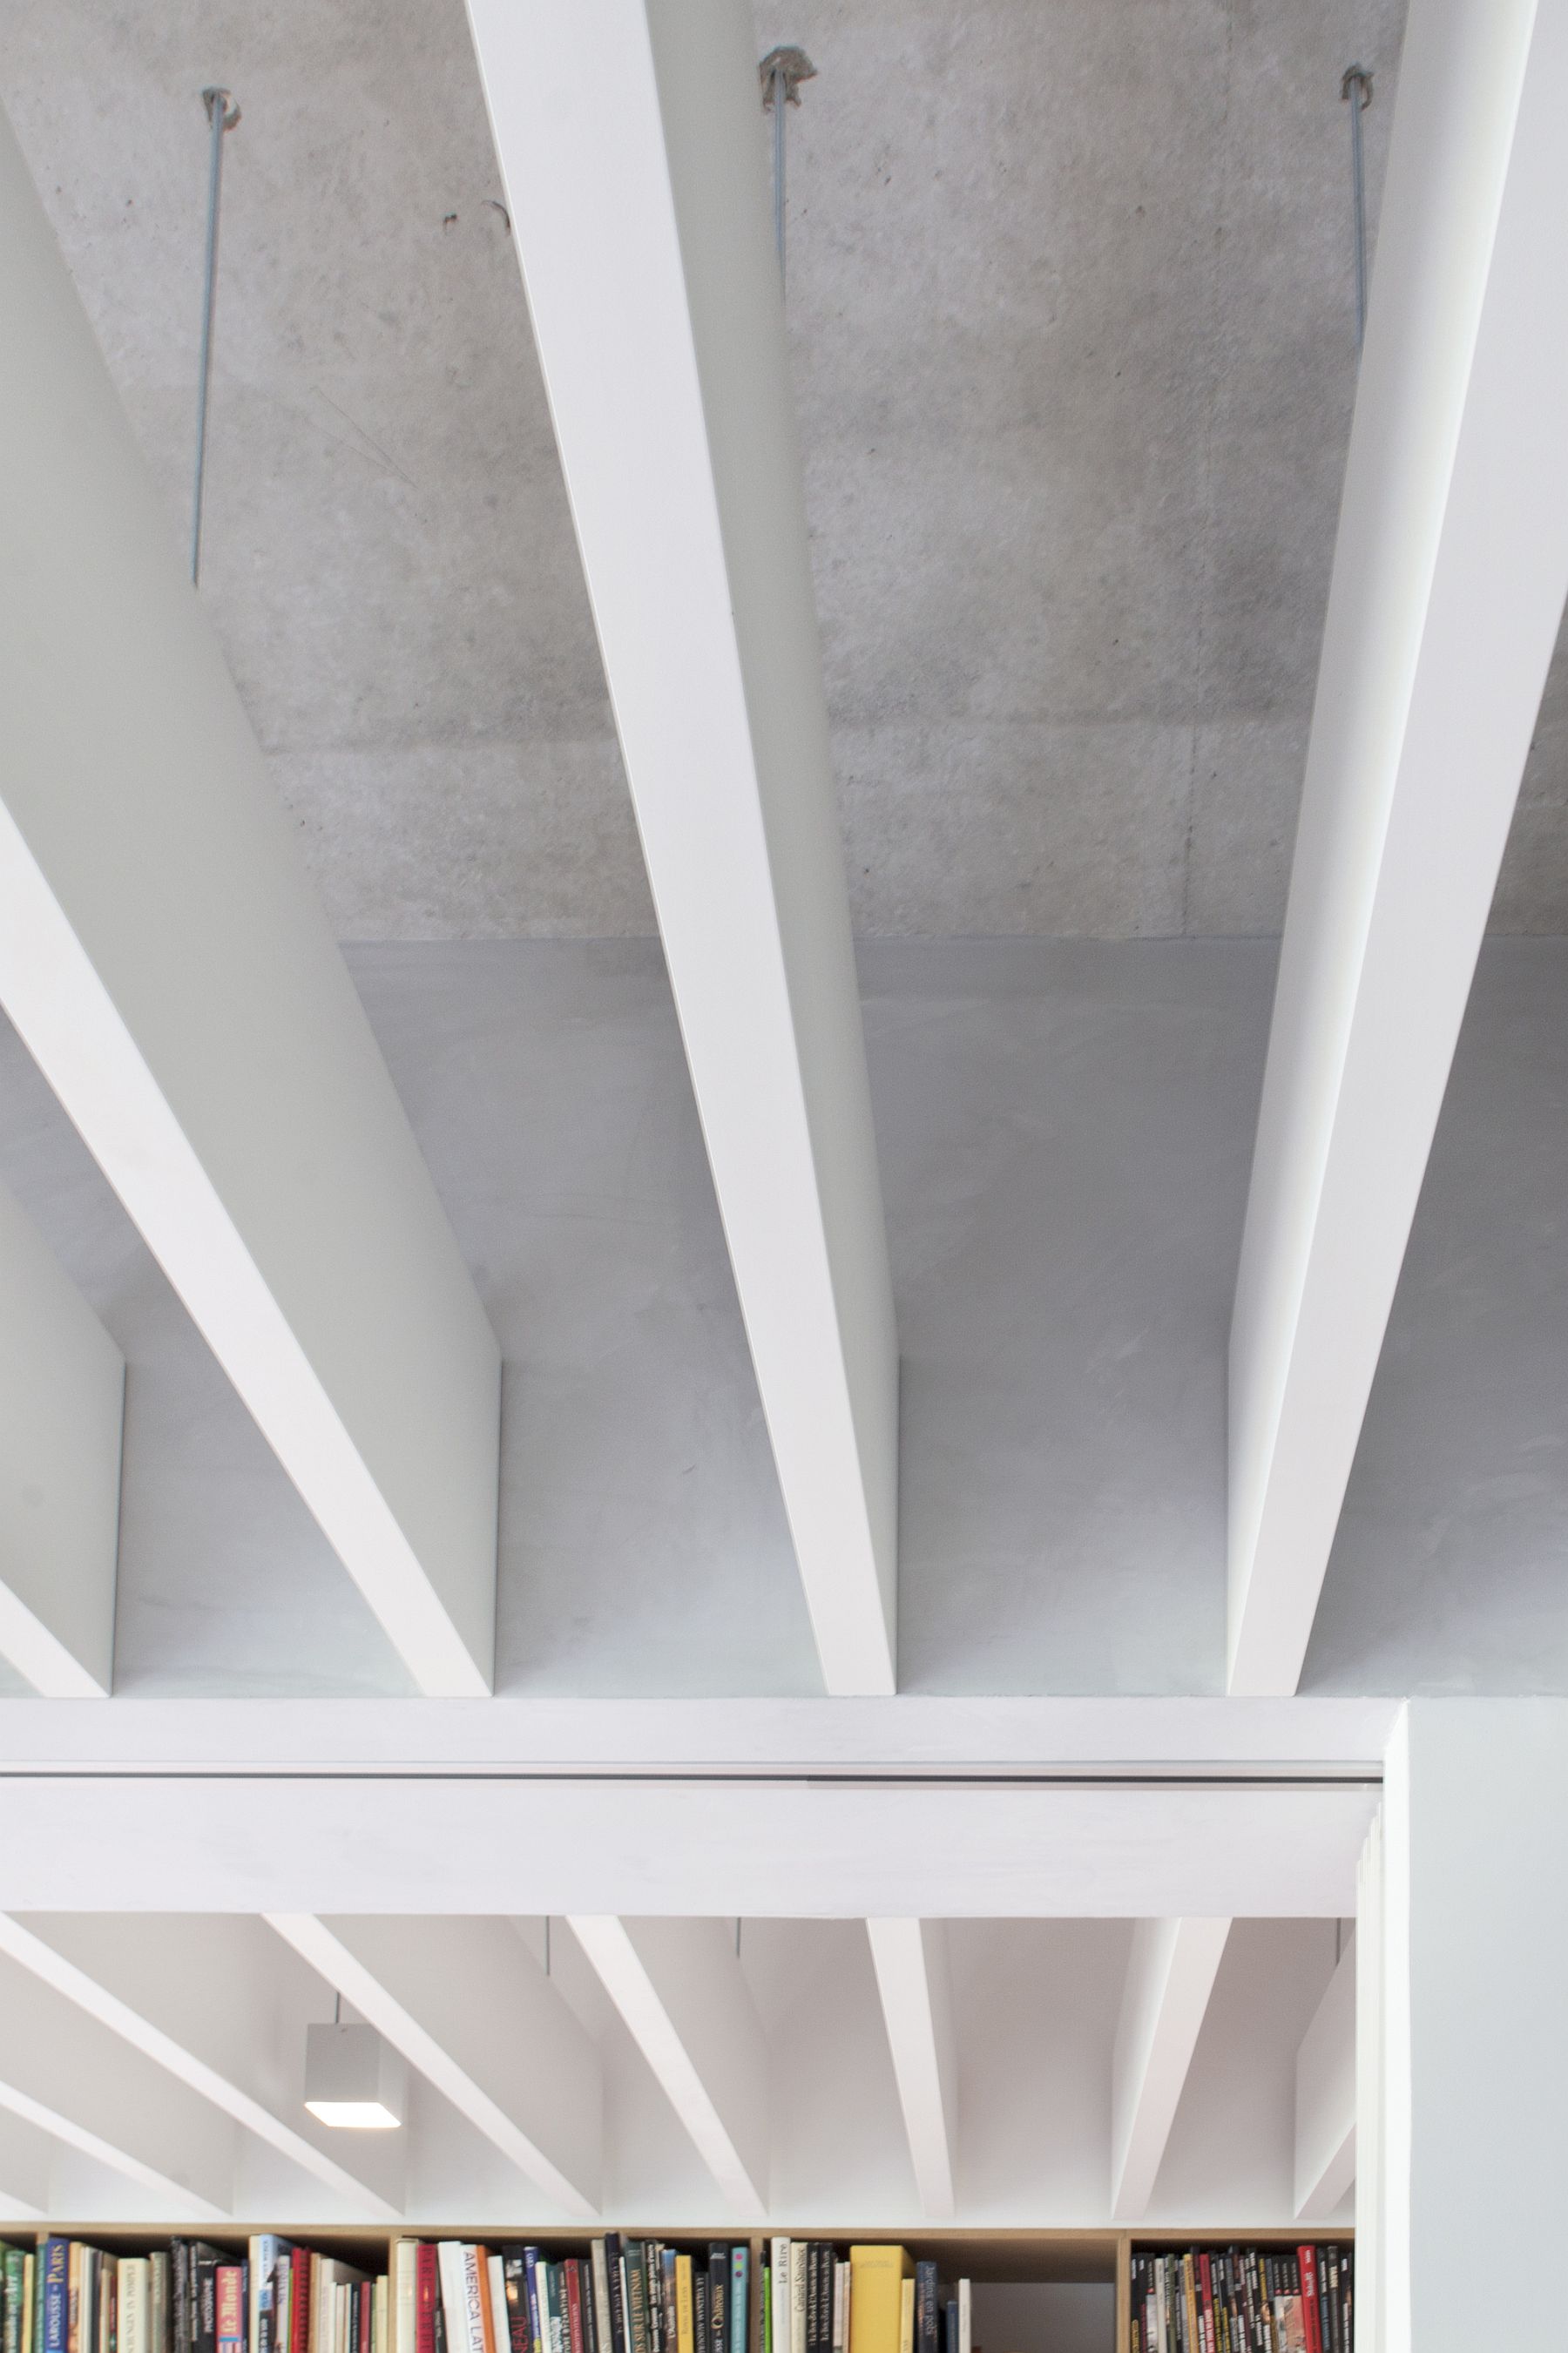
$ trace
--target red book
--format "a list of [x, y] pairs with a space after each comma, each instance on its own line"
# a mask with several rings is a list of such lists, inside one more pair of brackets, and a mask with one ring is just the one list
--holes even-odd
[[563, 2264], [566, 2288], [567, 2316], [570, 2353], [586, 2353], [581, 2281], [581, 2264], [573, 2258]]
[[1198, 2296], [1200, 2315], [1200, 2327], [1204, 2353], [1216, 2353], [1213, 2301], [1211, 2260], [1207, 2252], [1198, 2254]]
[[436, 2353], [436, 2313], [439, 2291], [437, 2249], [434, 2242], [421, 2242], [417, 2247], [416, 2269], [416, 2353]]
[[372, 2284], [368, 2281], [361, 2284], [359, 2291], [359, 2321], [358, 2340], [359, 2353], [372, 2353], [372, 2330], [374, 2293]]
[[218, 2353], [245, 2353], [247, 2330], [245, 2268], [237, 2264], [221, 2264], [216, 2271], [216, 2330]]
[[291, 2283], [289, 2353], [309, 2353], [310, 2339], [310, 2315], [311, 2262], [309, 2251], [296, 2248], [290, 2251]]
[[1322, 2353], [1319, 2289], [1318, 2252], [1313, 2244], [1300, 2244], [1297, 2250], [1303, 2310], [1302, 2320], [1307, 2353]]

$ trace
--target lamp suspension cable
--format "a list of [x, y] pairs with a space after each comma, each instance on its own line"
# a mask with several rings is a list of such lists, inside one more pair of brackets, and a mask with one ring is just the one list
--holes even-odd
[[200, 93], [209, 125], [207, 197], [191, 533], [191, 577], [194, 585], [199, 583], [207, 424], [213, 345], [224, 135], [240, 122], [240, 110], [226, 89], [210, 85]]
[[1373, 85], [1372, 71], [1355, 63], [1342, 76], [1341, 97], [1351, 104], [1351, 119], [1357, 352], [1363, 346], [1367, 307], [1367, 280], [1364, 165], [1362, 116], [1372, 102]]
[[804, 49], [795, 45], [773, 48], [758, 66], [763, 106], [773, 112], [773, 171], [774, 237], [782, 283], [785, 270], [785, 104], [800, 106], [799, 89], [803, 81], [816, 77], [816, 70]]

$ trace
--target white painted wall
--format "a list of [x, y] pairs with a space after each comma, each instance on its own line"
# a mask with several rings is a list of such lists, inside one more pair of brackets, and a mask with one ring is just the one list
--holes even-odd
[[1541, 2329], [1543, 2286], [1563, 2240], [1568, 2106], [1568, 2018], [1563, 1964], [1568, 1935], [1568, 1704], [1552, 1699], [1414, 1701], [1390, 1751], [1384, 1832], [1383, 2204], [1385, 2306], [1375, 2353], [1470, 2353], [1475, 2346], [1521, 2344]]

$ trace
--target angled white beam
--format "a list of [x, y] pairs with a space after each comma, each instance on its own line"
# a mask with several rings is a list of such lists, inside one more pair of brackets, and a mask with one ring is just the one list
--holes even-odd
[[1560, 224], [1568, 206], [1568, 16], [1534, 0], [1412, 0], [1404, 46], [1367, 332], [1344, 488], [1230, 1341], [1230, 1684], [1237, 1694], [1290, 1693], [1298, 1681], [1450, 1067], [1568, 584], [1568, 470], [1562, 464], [1562, 419], [1568, 411], [1568, 306], [1563, 300]]
[[603, 2086], [597, 2051], [564, 2000], [503, 1918], [489, 1917], [323, 1917], [272, 1913], [268, 1923], [405, 2056], [407, 2062], [569, 2217], [590, 2220], [598, 2211]]
[[612, 1915], [574, 1915], [569, 1924], [721, 2193], [737, 2212], [757, 2216], [766, 2211], [768, 2187], [768, 2118], [765, 2048], [759, 2021], [731, 1940], [732, 1924], [716, 1919], [624, 1918]]
[[0, 2106], [200, 2219], [217, 2220], [229, 2211], [233, 2180], [234, 2127], [230, 2122], [10, 1958], [0, 1957]]
[[1134, 1930], [1113, 2052], [1111, 2211], [1116, 2220], [1136, 2221], [1147, 2211], [1231, 1926], [1227, 1917], [1140, 1919]]
[[107, 1695], [111, 1680], [124, 1375], [121, 1354], [15, 1198], [0, 1185], [0, 1653], [43, 1695], [66, 1698]]
[[525, 10], [510, 0], [471, 0], [478, 53], [613, 705], [750, 1346], [827, 1689], [880, 1694], [893, 1690], [898, 1388], [896, 1336], [837, 811], [750, 17], [731, 0], [589, 0]]
[[921, 2211], [929, 2220], [950, 2220], [955, 2210], [958, 2078], [944, 1924], [910, 1918], [872, 1918], [866, 1924]]
[[1356, 1953], [1353, 1940], [1342, 1952], [1299, 2050], [1296, 2072], [1294, 2197], [1297, 2216], [1329, 2216], [1348, 2191], [1356, 2173]]
[[212, 629], [183, 571], [171, 519], [162, 511], [8, 124], [0, 124], [0, 537], [7, 554], [0, 574], [0, 1001], [421, 1689], [467, 1696], [489, 1689], [493, 1637], [500, 1366], [496, 1345], [367, 1020], [306, 873]]
[[[236, 1968], [235, 1946], [258, 1939], [278, 1949], [259, 1922], [153, 1915], [138, 1920], [89, 1914], [22, 1919], [0, 1913], [0, 1950], [309, 2174], [351, 2201], [366, 2218], [395, 2219], [400, 2210], [379, 2186], [385, 2149], [379, 2137], [329, 2133], [311, 2120], [295, 2086], [296, 2126], [274, 2099], [258, 2096], [257, 2080], [262, 2052], [274, 2043], [273, 2018], [259, 2015], [245, 2000], [244, 1968]], [[293, 2038], [302, 2059], [303, 2022]], [[321, 2144], [331, 2137], [339, 2155]]]

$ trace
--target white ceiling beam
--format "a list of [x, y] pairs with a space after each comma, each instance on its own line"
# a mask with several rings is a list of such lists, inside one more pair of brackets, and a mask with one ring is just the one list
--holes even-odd
[[120, 1352], [13, 1196], [0, 1185], [0, 1647], [1, 1655], [40, 1694], [66, 1699], [107, 1695], [111, 1684], [124, 1373]]
[[0, 2106], [183, 2210], [194, 2219], [220, 2220], [231, 2208], [235, 2138], [233, 2124], [9, 1957], [0, 1957]]
[[1111, 2213], [1117, 2221], [1136, 2221], [1147, 2211], [1231, 1926], [1228, 1918], [1184, 1916], [1140, 1919], [1134, 1931], [1113, 2051]]
[[1353, 1940], [1342, 1952], [1299, 2050], [1296, 2069], [1294, 2195], [1297, 2216], [1329, 2219], [1351, 2188], [1356, 2171], [1356, 1957]]
[[603, 2094], [598, 2052], [556, 1989], [503, 1918], [495, 1917], [324, 1917], [275, 1911], [268, 1914], [268, 1925], [400, 2052], [407, 2062], [569, 2218], [588, 2221], [598, 2211]]
[[436, 1914], [695, 1915], [998, 1917], [1143, 1916], [1190, 1908], [1212, 1915], [1343, 1917], [1353, 1910], [1356, 1860], [1378, 1798], [1375, 1786], [1137, 1785], [1035, 1787], [730, 1779], [253, 1775], [219, 1770], [209, 1775], [8, 1773], [0, 1778], [0, 1908], [24, 1912], [71, 1909], [88, 1886], [102, 1910], [162, 1910], [171, 1885], [198, 1885], [207, 1911], [384, 1913], [398, 1906]]
[[913, 1918], [876, 1918], [866, 1924], [917, 2189], [923, 2215], [929, 2220], [952, 2220], [956, 2205], [958, 2072], [944, 1924]]
[[731, 1940], [734, 1924], [712, 1918], [628, 1918], [571, 1915], [571, 1928], [723, 2197], [737, 2214], [759, 2216], [767, 2212], [769, 2142], [766, 2053], [762, 2030]]
[[1568, 586], [1568, 470], [1562, 462], [1563, 417], [1568, 413], [1568, 306], [1563, 301], [1560, 224], [1568, 206], [1568, 17], [1532, 0], [1412, 0], [1404, 46], [1366, 337], [1340, 521], [1230, 1340], [1230, 1689], [1286, 1694], [1297, 1685], [1394, 1293]]
[[362, 1772], [615, 1771], [840, 1773], [1016, 1772], [1024, 1769], [1225, 1774], [1377, 1772], [1400, 1704], [1396, 1699], [1011, 1698], [903, 1695], [893, 1701], [806, 1698], [496, 1698], [484, 1706], [417, 1699], [247, 1699], [243, 1709], [222, 1698], [118, 1696], [111, 1712], [37, 1702], [0, 1711], [0, 1775], [12, 1767], [330, 1771], [335, 1765]]
[[730, 0], [589, 0], [521, 10], [510, 0], [471, 0], [476, 44], [600, 645], [735, 1279], [826, 1683], [833, 1694], [886, 1694], [894, 1688], [898, 1374], [889, 1276], [835, 794], [751, 19]]
[[297, 2021], [292, 2038], [300, 2079], [293, 2087], [298, 2123], [290, 2122], [279, 2099], [260, 2097], [257, 2080], [266, 2053], [277, 2044], [276, 2017], [260, 2013], [255, 1968], [236, 1967], [236, 1942], [279, 1949], [260, 1922], [170, 1915], [129, 1919], [89, 1914], [20, 1918], [0, 1913], [0, 1950], [308, 2174], [350, 2201], [358, 2217], [395, 2220], [401, 2207], [382, 2192], [386, 2145], [377, 2137], [330, 2134], [310, 2118], [302, 2101], [304, 2021]]
[[493, 1642], [500, 1363], [495, 1342], [201, 606], [9, 127], [0, 121], [0, 695], [6, 741], [0, 777], [0, 1001], [421, 1689], [466, 1696], [489, 1690]]

